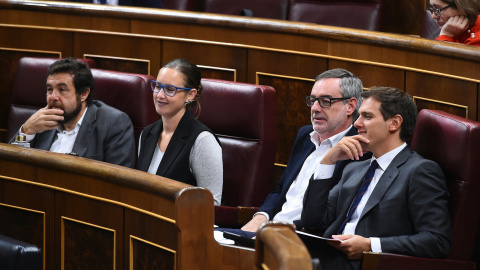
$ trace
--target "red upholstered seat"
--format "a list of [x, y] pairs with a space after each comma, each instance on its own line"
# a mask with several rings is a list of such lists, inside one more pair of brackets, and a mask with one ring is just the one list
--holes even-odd
[[[95, 81], [94, 98], [101, 101], [126, 113], [132, 121], [135, 131], [136, 141], [138, 144], [138, 137], [145, 126], [155, 121], [159, 118], [155, 110], [152, 98], [152, 92], [150, 89], [149, 82], [154, 77], [146, 75], [125, 73], [95, 69], [92, 68], [92, 73]], [[9, 114], [7, 130], [7, 141], [10, 140], [24, 122], [34, 113], [39, 109], [46, 106], [46, 96], [45, 81], [48, 68], [56, 59], [37, 58], [23, 57], [19, 62], [15, 77]], [[94, 65], [93, 60], [81, 60], [87, 62], [90, 66]]]
[[237, 206], [257, 207], [261, 205], [272, 187], [276, 140], [275, 90], [269, 86], [254, 85], [250, 84], [208, 79], [202, 79], [203, 90], [200, 101], [201, 109], [199, 120], [215, 132], [221, 141], [223, 154], [224, 172], [224, 181], [222, 201], [224, 206], [216, 207], [216, 224], [229, 225], [236, 225], [238, 215]]
[[364, 258], [364, 269], [386, 269], [390, 270], [405, 269], [475, 269], [473, 260], [475, 247], [475, 240], [479, 226], [480, 214], [480, 123], [449, 114], [443, 111], [429, 110], [422, 110], [418, 117], [417, 124], [411, 144], [411, 149], [416, 151], [423, 156], [436, 162], [441, 166], [446, 177], [450, 195], [450, 213], [452, 224], [452, 247], [447, 259], [431, 259], [383, 253], [377, 254], [367, 253]]
[[183, 10], [188, 11], [202, 11], [203, 7], [203, 1], [193, 0], [162, 0], [165, 9]]
[[290, 0], [290, 5], [288, 17], [288, 20], [292, 21], [307, 22], [333, 26], [345, 27], [368, 30], [382, 30], [382, 16], [386, 7], [382, 0], [357, 0], [353, 1], [349, 0], [339, 0], [335, 1], [329, 0]]

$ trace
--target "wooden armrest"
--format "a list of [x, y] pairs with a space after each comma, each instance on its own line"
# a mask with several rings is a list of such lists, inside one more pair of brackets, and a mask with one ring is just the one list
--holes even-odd
[[364, 253], [362, 269], [365, 270], [402, 270], [406, 269], [413, 270], [421, 270], [430, 269], [443, 270], [441, 269], [449, 270], [453, 269], [458, 270], [471, 270], [475, 269], [475, 263], [471, 261], [464, 261], [444, 259], [438, 259], [424, 258], [402, 255], [387, 253], [379, 253], [368, 252]]
[[282, 269], [286, 270], [301, 269], [310, 270], [313, 268], [310, 254], [300, 238], [296, 234], [292, 225], [292, 224], [268, 222], [262, 225], [257, 233], [256, 250], [256, 265], [258, 269]]

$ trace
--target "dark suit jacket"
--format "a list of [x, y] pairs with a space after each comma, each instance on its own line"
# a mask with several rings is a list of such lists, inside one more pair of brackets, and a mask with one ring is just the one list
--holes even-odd
[[[315, 150], [315, 146], [311, 141], [310, 134], [313, 130], [313, 125], [309, 125], [303, 127], [299, 130], [286, 168], [274, 190], [267, 196], [263, 204], [259, 209], [259, 212], [266, 212], [271, 220], [281, 210], [283, 205], [286, 201], [286, 194], [294, 180], [295, 180], [308, 156]], [[340, 180], [344, 167], [352, 160], [346, 160], [337, 162], [332, 179]], [[347, 132], [346, 136], [352, 136], [358, 134], [357, 129], [353, 127]], [[294, 221], [298, 229], [302, 228], [300, 221]], [[368, 154], [365, 158], [370, 158]], [[335, 183], [330, 187], [332, 187], [337, 183], [334, 181]]]
[[[434, 162], [426, 159], [405, 147], [393, 160], [380, 179], [367, 202], [359, 220], [355, 233], [364, 237], [380, 237], [382, 252], [437, 258], [445, 257], [449, 253], [451, 237], [448, 204], [448, 193], [444, 176], [440, 167]], [[330, 191], [327, 200], [325, 185], [329, 185], [331, 179], [319, 180], [311, 180], [305, 196], [302, 220], [305, 229], [315, 232], [324, 232], [325, 238], [336, 234], [346, 216], [352, 201], [369, 166], [369, 160], [350, 164], [345, 169], [341, 181]]]
[[[129, 117], [124, 113], [100, 101], [94, 100], [87, 110], [72, 150], [73, 153], [77, 153], [81, 157], [102, 161], [127, 167], [134, 168], [135, 164], [135, 141], [132, 123]], [[46, 150], [50, 150], [56, 136], [57, 131], [54, 129], [45, 131], [36, 135], [34, 139], [30, 142], [31, 147]], [[10, 142], [14, 141], [14, 136]]]

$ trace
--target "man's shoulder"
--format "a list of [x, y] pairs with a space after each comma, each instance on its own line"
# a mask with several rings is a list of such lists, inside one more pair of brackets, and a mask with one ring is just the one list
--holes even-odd
[[93, 100], [90, 107], [93, 108], [94, 108], [98, 111], [97, 112], [112, 114], [116, 115], [125, 114], [124, 112], [103, 102], [98, 100]]

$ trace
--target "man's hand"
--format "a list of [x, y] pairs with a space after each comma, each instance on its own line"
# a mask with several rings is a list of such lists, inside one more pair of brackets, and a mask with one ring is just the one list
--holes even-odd
[[345, 235], [335, 235], [331, 236], [335, 239], [339, 239], [343, 242], [337, 242], [331, 241], [327, 242], [332, 246], [342, 251], [346, 255], [348, 259], [361, 259], [364, 251], [371, 251], [371, 243], [370, 238], [366, 238], [358, 235], [349, 234]]
[[21, 131], [23, 133], [30, 135], [43, 132], [43, 131], [48, 130], [54, 129], [58, 126], [58, 121], [62, 121], [64, 119], [63, 115], [64, 111], [60, 109], [50, 109], [48, 105], [47, 106], [39, 110], [28, 119], [24, 124]]
[[362, 147], [362, 143], [366, 144], [370, 141], [363, 136], [359, 135], [349, 137], [344, 137], [331, 149], [327, 152], [321, 162], [322, 164], [331, 165], [335, 163], [340, 160], [345, 160], [349, 159], [354, 160], [359, 160], [360, 157], [363, 156], [364, 151]]
[[266, 216], [262, 214], [258, 214], [253, 217], [251, 221], [250, 221], [241, 228], [241, 230], [245, 231], [256, 232], [260, 226], [262, 224], [267, 221], [267, 217]]
[[449, 18], [447, 22], [442, 27], [440, 35], [446, 35], [453, 38], [461, 34], [467, 30], [469, 26], [469, 23], [467, 18], [463, 16], [454, 16]]

